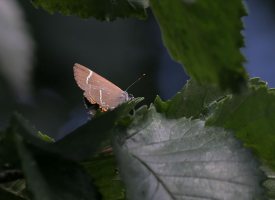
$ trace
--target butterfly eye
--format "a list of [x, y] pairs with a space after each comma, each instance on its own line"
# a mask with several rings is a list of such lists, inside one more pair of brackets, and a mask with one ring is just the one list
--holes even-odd
[[126, 100], [130, 100], [134, 98], [133, 94], [128, 94], [128, 99]]

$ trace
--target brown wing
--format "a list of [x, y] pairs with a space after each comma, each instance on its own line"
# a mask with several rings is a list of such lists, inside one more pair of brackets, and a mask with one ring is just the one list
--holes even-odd
[[106, 111], [106, 110], [115, 108], [117, 106], [128, 99], [128, 94], [115, 85], [103, 77], [94, 72], [87, 68], [79, 64], [75, 64], [74, 67], [74, 76], [77, 83], [79, 87], [83, 90], [84, 90], [84, 96], [93, 104], [98, 103], [102, 110]]
[[[88, 76], [89, 76], [90, 72], [91, 71], [87, 68], [79, 64], [75, 64], [73, 68], [74, 72], [74, 77], [78, 86], [83, 90], [84, 90], [84, 94], [89, 88], [89, 86], [86, 81]], [[90, 103], [94, 104], [97, 102], [91, 97], [89, 98], [84, 95], [89, 101]]]

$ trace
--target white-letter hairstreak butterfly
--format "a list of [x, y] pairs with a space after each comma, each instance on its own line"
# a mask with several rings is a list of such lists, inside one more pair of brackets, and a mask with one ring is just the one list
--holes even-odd
[[84, 96], [93, 106], [98, 107], [102, 110], [100, 111], [105, 111], [113, 109], [119, 105], [120, 104], [129, 100], [133, 98], [132, 96], [127, 93], [127, 92], [122, 90], [114, 84], [103, 77], [99, 75], [93, 71], [79, 64], [75, 64], [73, 68], [74, 70], [74, 77], [78, 85], [84, 92]]

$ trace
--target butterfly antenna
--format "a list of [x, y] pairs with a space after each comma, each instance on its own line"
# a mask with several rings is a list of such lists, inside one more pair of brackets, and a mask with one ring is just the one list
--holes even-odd
[[145, 74], [143, 74], [129, 86], [127, 88], [125, 91], [127, 92], [129, 88], [130, 88], [139, 81], [147, 75]]

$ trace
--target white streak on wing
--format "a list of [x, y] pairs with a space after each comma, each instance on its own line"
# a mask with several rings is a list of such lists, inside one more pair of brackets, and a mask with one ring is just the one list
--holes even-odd
[[102, 100], [102, 90], [100, 88], [99, 92], [100, 98], [100, 103], [103, 105], [104, 104]]
[[86, 79], [86, 84], [88, 84], [88, 82], [91, 77], [93, 73], [90, 69], [89, 72], [90, 72]]

